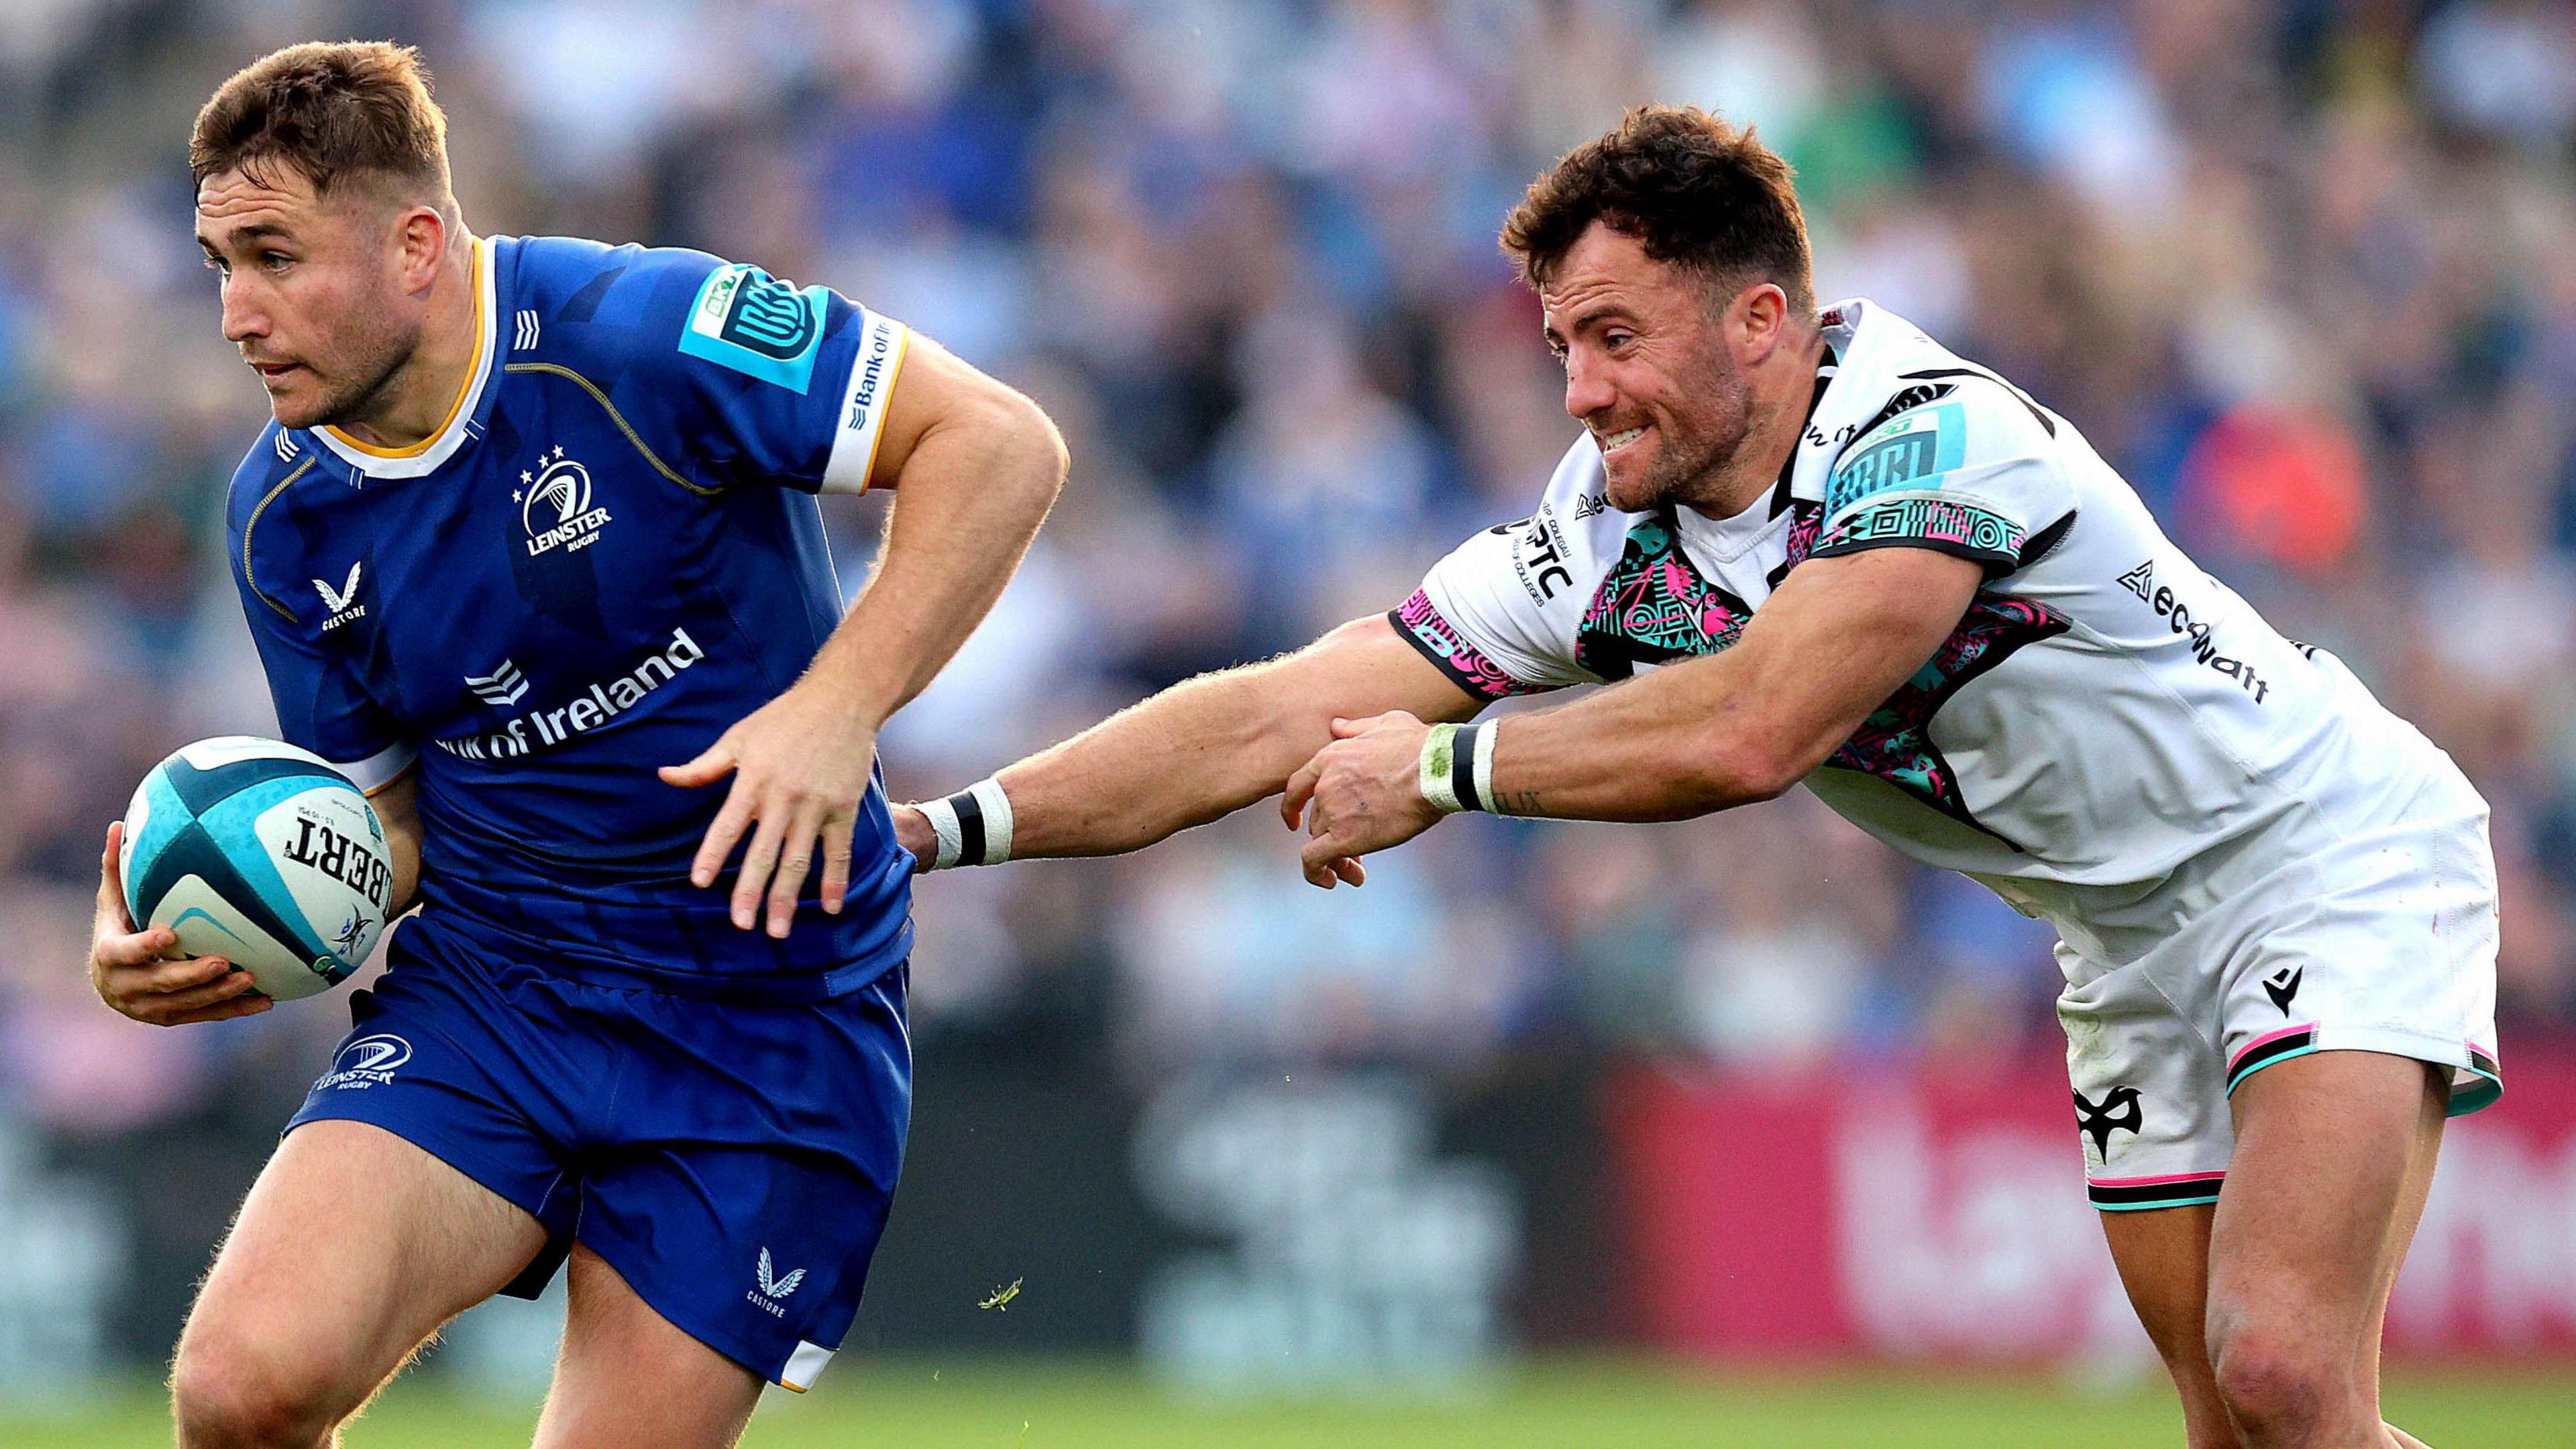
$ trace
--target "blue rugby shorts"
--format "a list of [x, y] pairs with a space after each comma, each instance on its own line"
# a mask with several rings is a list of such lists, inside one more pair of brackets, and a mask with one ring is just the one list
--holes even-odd
[[803, 1392], [836, 1350], [854, 1317], [900, 1170], [912, 1096], [904, 965], [843, 996], [808, 1004], [737, 1004], [554, 976], [424, 917], [398, 928], [380, 982], [352, 996], [353, 1027], [286, 1130], [317, 1120], [365, 1121], [407, 1139], [538, 1218], [549, 1245], [505, 1293], [536, 1297], [577, 1240], [607, 1261], [656, 1313], [766, 1379]]

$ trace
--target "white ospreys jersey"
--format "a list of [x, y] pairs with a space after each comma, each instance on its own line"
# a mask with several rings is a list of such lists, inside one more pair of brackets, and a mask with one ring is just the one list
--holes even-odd
[[1804, 436], [1775, 491], [1740, 514], [1716, 520], [1685, 509], [1629, 514], [1606, 506], [1598, 447], [1587, 437], [1568, 451], [1534, 516], [1480, 533], [1441, 562], [1394, 618], [1401, 630], [1463, 687], [1484, 698], [1604, 681], [1729, 646], [1782, 578], [1804, 560], [1891, 546], [1934, 548], [1982, 562], [1988, 579], [1951, 638], [1805, 783], [1839, 812], [1915, 859], [1974, 875], [2024, 911], [2049, 917], [2074, 946], [2115, 962], [2141, 953], [2200, 907], [2280, 861], [2281, 849], [2232, 850], [2261, 831], [2278, 848], [2333, 838], [2344, 815], [2398, 806], [2448, 761], [2325, 652], [2287, 640], [2169, 541], [2134, 492], [2065, 421], [1875, 304], [1851, 300], [1823, 314], [1827, 359]]

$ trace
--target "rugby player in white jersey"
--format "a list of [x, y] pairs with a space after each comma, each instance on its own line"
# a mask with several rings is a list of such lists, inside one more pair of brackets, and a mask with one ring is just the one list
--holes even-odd
[[[2289, 641], [2174, 547], [2136, 496], [2066, 421], [1869, 301], [1813, 306], [1806, 236], [1786, 165], [1749, 135], [1695, 110], [1645, 108], [1538, 179], [1504, 229], [1567, 371], [1566, 409], [1585, 426], [1530, 518], [1470, 538], [1391, 614], [1351, 622], [1289, 657], [1191, 680], [957, 795], [897, 812], [898, 831], [927, 866], [1130, 851], [1280, 792], [1314, 884], [1363, 883], [1359, 856], [1403, 842], [1457, 809], [1607, 821], [1675, 820], [1773, 797], [1802, 782], [1863, 828], [1917, 859], [1970, 874], [2060, 931], [2061, 1007], [2089, 1188], [2132, 1301], [2179, 1387], [2191, 1446], [2412, 1446], [2378, 1412], [2378, 1345], [2387, 1296], [2423, 1206], [2445, 1118], [2494, 1100], [2495, 883], [2483, 802], [2448, 758], [2388, 711], [2330, 654]], [[1499, 696], [1604, 681], [1613, 685], [1557, 708], [1462, 726]]]

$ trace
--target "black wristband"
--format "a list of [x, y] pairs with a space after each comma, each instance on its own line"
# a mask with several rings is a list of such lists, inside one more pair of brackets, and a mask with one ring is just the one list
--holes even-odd
[[1461, 810], [1491, 812], [1491, 803], [1478, 781], [1475, 762], [1483, 734], [1492, 728], [1492, 721], [1462, 725], [1454, 736], [1450, 780]]

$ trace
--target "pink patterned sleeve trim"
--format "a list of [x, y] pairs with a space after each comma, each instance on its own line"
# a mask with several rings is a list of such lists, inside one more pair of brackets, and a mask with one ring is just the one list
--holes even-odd
[[1521, 682], [1468, 642], [1434, 607], [1425, 591], [1419, 590], [1389, 616], [1403, 636], [1468, 693], [1489, 701], [1513, 695], [1541, 692], [1554, 687]]

